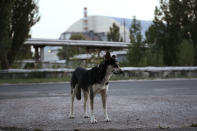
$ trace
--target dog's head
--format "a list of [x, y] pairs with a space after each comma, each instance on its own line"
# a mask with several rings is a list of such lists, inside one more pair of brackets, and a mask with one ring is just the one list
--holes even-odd
[[119, 62], [117, 60], [115, 55], [110, 56], [112, 55], [108, 52], [107, 51], [105, 56], [104, 57], [106, 66], [107, 64], [107, 69], [109, 72], [113, 72], [114, 74], [118, 74], [123, 73], [123, 72], [120, 67], [119, 64]]

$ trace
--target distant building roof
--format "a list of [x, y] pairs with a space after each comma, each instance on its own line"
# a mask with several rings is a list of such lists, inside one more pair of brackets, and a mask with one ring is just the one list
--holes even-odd
[[[129, 39], [129, 29], [131, 25], [132, 21], [132, 19], [122, 18], [115, 17], [101, 16], [88, 16], [87, 19], [88, 22], [86, 26], [88, 26], [88, 31], [91, 31], [95, 33], [104, 33], [105, 38], [107, 36], [107, 32], [109, 32], [109, 29], [112, 25], [114, 23], [120, 27], [120, 33], [122, 37], [122, 38], [126, 38], [125, 42], [126, 41], [127, 42], [131, 41]], [[70, 26], [66, 31], [61, 34], [60, 39], [67, 39], [68, 36], [64, 36], [70, 34], [68, 33], [81, 32], [85, 32], [83, 26], [84, 28], [84, 22], [83, 24], [84, 19], [82, 18], [81, 18]], [[142, 35], [145, 36], [145, 32], [151, 24], [153, 22], [149, 21], [139, 20], [141, 23], [142, 31]], [[124, 24], [125, 21], [125, 26]]]
[[[115, 17], [111, 17], [111, 18], [116, 20], [117, 21], [122, 25], [124, 25], [124, 23], [125, 21], [125, 25], [128, 30], [131, 26], [133, 19], [123, 18]], [[145, 36], [145, 32], [149, 27], [152, 23], [152, 21], [140, 20], [136, 20], [139, 21], [141, 23], [142, 35]]]

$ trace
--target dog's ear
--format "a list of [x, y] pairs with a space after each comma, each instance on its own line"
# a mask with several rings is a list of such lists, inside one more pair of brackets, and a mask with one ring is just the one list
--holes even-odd
[[109, 60], [111, 57], [110, 51], [109, 53], [107, 50], [105, 57], [104, 56], [105, 60]]

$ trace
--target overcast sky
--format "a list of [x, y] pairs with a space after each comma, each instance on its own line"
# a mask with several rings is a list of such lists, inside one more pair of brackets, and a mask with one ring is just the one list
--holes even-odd
[[55, 38], [55, 39], [59, 38], [60, 34], [65, 31], [71, 25], [78, 20], [83, 17], [83, 11], [84, 7], [88, 7], [88, 15], [94, 15], [109, 16], [125, 18], [131, 18], [135, 15], [137, 19], [144, 20], [152, 20], [154, 16], [154, 12], [155, 6], [159, 4], [158, 0], [39, 0], [38, 3], [39, 9], [39, 13], [41, 17], [40, 21], [35, 25], [33, 27], [31, 31], [32, 37], [33, 38]]

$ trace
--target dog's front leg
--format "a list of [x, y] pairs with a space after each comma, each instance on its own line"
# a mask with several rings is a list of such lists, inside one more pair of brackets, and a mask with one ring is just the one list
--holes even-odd
[[102, 91], [101, 92], [102, 101], [104, 113], [105, 118], [104, 121], [109, 122], [112, 120], [110, 119], [109, 118], [107, 112], [107, 106], [106, 108], [107, 98], [107, 90], [106, 89]]
[[84, 95], [84, 118], [89, 118], [86, 107], [87, 107], [86, 104], [87, 106], [87, 102], [89, 94], [88, 91], [83, 91]]
[[91, 113], [90, 120], [92, 124], [97, 123], [97, 121], [94, 115], [94, 95], [93, 90], [90, 90], [90, 107]]

